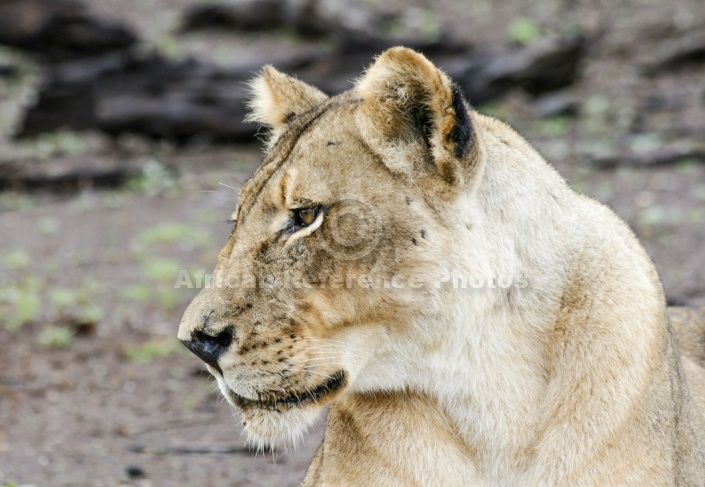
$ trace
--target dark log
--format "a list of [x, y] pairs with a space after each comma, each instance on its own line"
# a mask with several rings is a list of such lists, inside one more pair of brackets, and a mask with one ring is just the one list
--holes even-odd
[[369, 38], [379, 38], [385, 31], [389, 30], [390, 22], [399, 18], [399, 15], [385, 14], [371, 11], [359, 3], [347, 0], [233, 0], [191, 6], [184, 12], [181, 22], [182, 32], [212, 29], [221, 29], [248, 32], [288, 28], [305, 37], [318, 37], [326, 35], [343, 36], [347, 38], [356, 38], [363, 41]]
[[193, 445], [175, 446], [159, 446], [137, 445], [131, 445], [126, 448], [129, 452], [136, 453], [156, 455], [181, 454], [182, 455], [194, 454], [201, 455], [231, 455], [235, 454], [250, 455], [256, 456], [257, 451], [244, 446], [225, 446], [221, 447], [213, 446], [197, 446]]
[[136, 161], [102, 158], [62, 158], [10, 161], [0, 161], [0, 190], [38, 190], [62, 193], [88, 188], [108, 188], [120, 186], [133, 177], [138, 176], [141, 172], [141, 167]]
[[542, 39], [517, 51], [495, 56], [481, 69], [479, 75], [465, 80], [469, 85], [467, 91], [484, 91], [488, 90], [501, 93], [515, 87], [520, 87], [530, 94], [536, 95], [563, 88], [572, 84], [577, 80], [580, 65], [587, 48], [587, 40], [581, 36], [571, 38], [550, 38]]
[[187, 9], [183, 16], [181, 23], [181, 28], [184, 32], [211, 29], [221, 29], [241, 31], [257, 31], [270, 30], [283, 27], [289, 22], [294, 23], [296, 19], [287, 19], [287, 2], [276, 0], [251, 0], [226, 3], [218, 3], [196, 4]]
[[689, 103], [689, 94], [687, 90], [674, 90], [672, 91], [660, 91], [648, 94], [641, 97], [640, 102], [641, 109], [651, 111], [660, 111], [677, 110], [684, 107]]
[[667, 43], [654, 58], [642, 66], [644, 73], [651, 76], [693, 65], [705, 66], [705, 30], [700, 29], [689, 33], [680, 38]]
[[40, 54], [51, 60], [62, 60], [95, 55], [128, 48], [137, 42], [135, 34], [123, 25], [98, 19], [90, 15], [85, 5], [78, 0], [0, 0], [0, 43]]
[[0, 66], [0, 77], [7, 78], [14, 78], [20, 75], [20, 68], [17, 66], [12, 64], [8, 64], [2, 63]]
[[[134, 51], [92, 59], [62, 63], [48, 70], [36, 103], [28, 109], [18, 136], [23, 137], [63, 128], [82, 130], [94, 128], [113, 135], [129, 132], [180, 142], [196, 139], [217, 142], [239, 142], [251, 140], [258, 127], [243, 122], [248, 91], [245, 83], [260, 66], [250, 66], [227, 69], [194, 60], [175, 61], [156, 55], [138, 55]], [[482, 103], [500, 96], [510, 89], [523, 89], [532, 94], [541, 93], [564, 87], [575, 81], [586, 44], [585, 39], [548, 39], [524, 48], [501, 51], [479, 48], [467, 48], [443, 42], [420, 42], [414, 46], [446, 70], [461, 85], [471, 103]], [[271, 63], [281, 70], [291, 73], [333, 95], [351, 88], [351, 83], [379, 52], [394, 43], [389, 40], [370, 43], [373, 49], [339, 50], [323, 56], [309, 54]]]
[[578, 99], [575, 95], [564, 93], [558, 93], [554, 94], [547, 94], [535, 100], [533, 106], [536, 115], [543, 118], [562, 116], [573, 117], [578, 115], [580, 110], [580, 103]]
[[218, 141], [241, 141], [251, 138], [255, 127], [243, 124], [244, 104], [247, 95], [244, 81], [253, 73], [251, 69], [231, 73], [207, 64], [194, 61], [172, 61], [156, 55], [143, 56], [133, 53], [125, 53], [94, 59], [64, 63], [48, 71], [47, 80], [41, 89], [37, 103], [28, 109], [19, 136], [31, 136], [60, 128], [79, 130], [96, 128], [112, 135], [131, 132], [180, 142], [196, 136], [208, 137]]

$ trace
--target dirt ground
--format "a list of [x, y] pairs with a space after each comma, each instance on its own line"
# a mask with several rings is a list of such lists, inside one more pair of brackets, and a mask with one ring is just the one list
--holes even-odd
[[[0, 77], [0, 160], [50, 160], [59, 165], [77, 158], [119, 158], [142, 167], [141, 173], [119, 189], [95, 190], [88, 181], [79, 192], [0, 192], [0, 486], [298, 486], [323, 432], [320, 425], [294, 450], [266, 456], [247, 450], [237, 416], [217, 393], [215, 385], [196, 358], [187, 353], [175, 339], [181, 314], [197, 290], [199, 276], [211, 271], [218, 251], [231, 232], [226, 220], [235, 206], [238, 188], [260, 161], [257, 145], [230, 147], [175, 147], [130, 136], [111, 141], [99, 134], [62, 133], [17, 143], [9, 136], [38, 79], [30, 61], [19, 81]], [[589, 160], [614, 153], [639, 155], [662, 148], [705, 141], [705, 63], [650, 77], [639, 68], [690, 29], [705, 24], [705, 3], [699, 0], [631, 0], [608, 2], [557, 0], [459, 2], [461, 1], [365, 2], [373, 8], [418, 11], [460, 39], [474, 42], [506, 44], [516, 20], [529, 19], [545, 34], [579, 26], [600, 36], [591, 47], [580, 82], [562, 92], [579, 104], [578, 114], [541, 117], [538, 103], [519, 92], [477, 109], [498, 116], [518, 128], [577, 189], [611, 206], [635, 230], [655, 262], [670, 300], [691, 305], [705, 306], [705, 165], [687, 158], [662, 167], [598, 169]], [[306, 44], [288, 35], [174, 34], [180, 10], [197, 0], [90, 0], [94, 11], [137, 27], [150, 46], [175, 55], [194, 53], [224, 64], [262, 59]], [[187, 272], [194, 288], [174, 285]], [[16, 60], [16, 52], [0, 51], [0, 55]]]

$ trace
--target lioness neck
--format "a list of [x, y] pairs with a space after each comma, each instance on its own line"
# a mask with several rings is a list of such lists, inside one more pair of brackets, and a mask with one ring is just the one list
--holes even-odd
[[[626, 226], [606, 208], [571, 191], [560, 177], [522, 138], [501, 123], [480, 116], [484, 136], [500, 139], [489, 145], [494, 151], [477, 192], [459, 198], [451, 212], [456, 216], [457, 236], [434, 249], [447, 278], [438, 288], [429, 311], [408, 325], [414, 330], [390, 338], [391, 346], [361, 373], [354, 388], [359, 391], [400, 391], [400, 387], [423, 395], [412, 407], [400, 400], [395, 411], [430, 403], [444, 414], [447, 424], [445, 441], [454, 440], [469, 457], [476, 476], [505, 485], [517, 482], [534, 484], [565, 479], [585, 460], [603, 449], [614, 430], [622, 426], [652, 380], [649, 372], [664, 361], [662, 352], [667, 341], [662, 291], [651, 262]], [[630, 300], [630, 296], [642, 296], [646, 299]], [[365, 411], [375, 411], [372, 403]]]

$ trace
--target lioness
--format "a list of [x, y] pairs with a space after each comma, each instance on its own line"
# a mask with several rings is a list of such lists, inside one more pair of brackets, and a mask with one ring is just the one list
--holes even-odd
[[272, 128], [266, 158], [241, 191], [232, 234], [219, 256], [212, 284], [195, 298], [182, 319], [178, 337], [207, 364], [228, 402], [241, 409], [249, 438], [259, 446], [287, 444], [301, 436], [325, 406], [330, 405], [326, 434], [302, 485], [306, 486], [638, 486], [705, 486], [705, 375], [703, 369], [679, 351], [659, 279], [650, 260], [628, 227], [605, 206], [574, 192], [522, 137], [502, 122], [472, 111], [455, 84], [422, 55], [406, 48], [393, 48], [382, 54], [350, 91], [330, 98], [317, 89], [267, 67], [254, 81], [251, 119]]

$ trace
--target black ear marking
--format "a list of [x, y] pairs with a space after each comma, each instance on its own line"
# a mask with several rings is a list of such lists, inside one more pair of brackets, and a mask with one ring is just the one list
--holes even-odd
[[431, 144], [431, 139], [433, 132], [435, 129], [430, 108], [424, 104], [420, 104], [415, 106], [412, 112], [412, 116], [413, 122], [418, 131], [420, 132], [421, 138], [424, 142], [427, 148], [430, 148]]
[[454, 84], [452, 88], [452, 106], [455, 112], [456, 123], [453, 129], [448, 135], [449, 140], [455, 145], [455, 158], [462, 158], [465, 154], [466, 150], [473, 138], [473, 130], [470, 118], [466, 108], [464, 98], [457, 84]]

